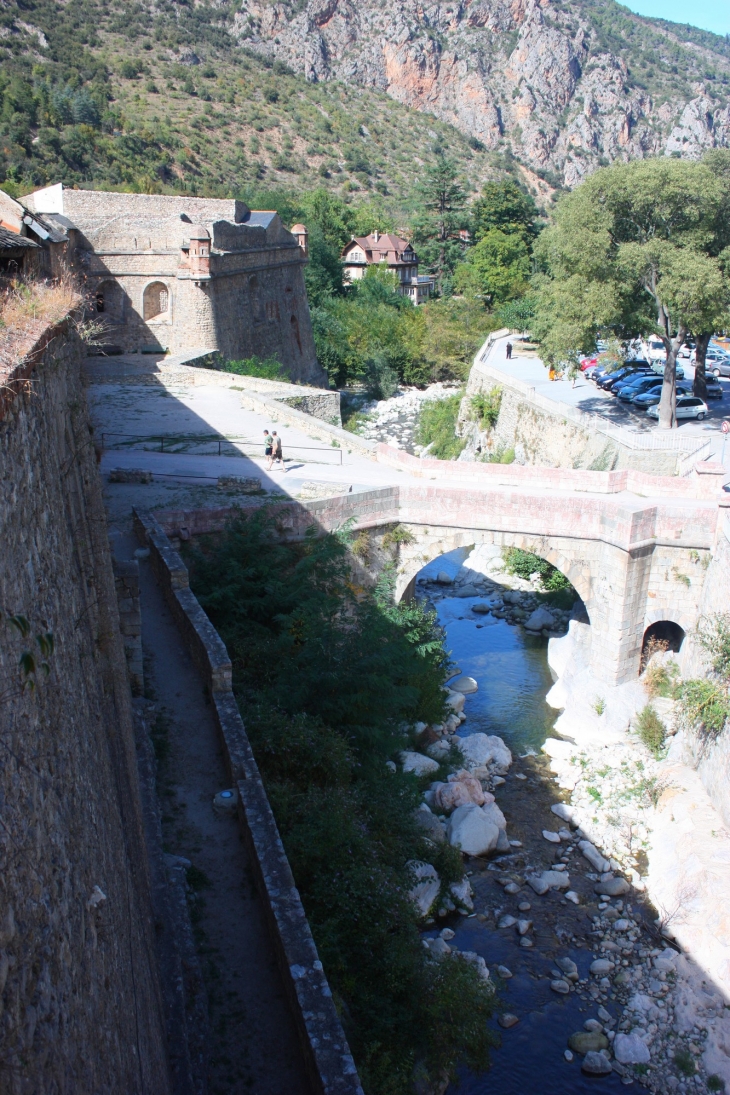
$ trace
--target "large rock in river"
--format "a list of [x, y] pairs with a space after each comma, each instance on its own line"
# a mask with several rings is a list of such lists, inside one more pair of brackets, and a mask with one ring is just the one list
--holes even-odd
[[411, 751], [405, 751], [400, 754], [400, 758], [402, 763], [404, 772], [412, 772], [419, 776], [431, 774], [438, 770], [439, 764], [431, 758], [419, 753]]
[[476, 856], [486, 855], [495, 849], [499, 838], [499, 829], [495, 822], [485, 815], [482, 809], [475, 804], [467, 804], [457, 808], [451, 816], [447, 829], [447, 836], [450, 844], [461, 849], [465, 854]]
[[556, 622], [555, 618], [550, 611], [543, 606], [540, 606], [528, 617], [524, 624], [525, 628], [529, 630], [540, 631], [544, 629], [550, 629], [554, 627]]
[[512, 756], [509, 749], [501, 738], [495, 735], [487, 735], [481, 732], [458, 738], [457, 743], [466, 761], [474, 767], [486, 766], [492, 763], [498, 768], [503, 770], [508, 769], [512, 762]]

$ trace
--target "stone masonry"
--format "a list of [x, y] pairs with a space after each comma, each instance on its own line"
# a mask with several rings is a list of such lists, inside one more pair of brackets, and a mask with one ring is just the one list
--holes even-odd
[[68, 264], [83, 276], [90, 305], [106, 328], [103, 340], [110, 352], [215, 351], [230, 359], [275, 357], [285, 366], [292, 380], [326, 387], [326, 376], [317, 361], [303, 276], [306, 254], [295, 237], [284, 227], [275, 211], [251, 211], [242, 201], [163, 195], [126, 194], [67, 189], [58, 183], [20, 199], [29, 210], [68, 235]]
[[[72, 332], [51, 328], [31, 356], [32, 376], [0, 405], [0, 610], [27, 616], [31, 630], [25, 638], [4, 619], [0, 625], [0, 856], [0, 1090], [9, 1095], [166, 1095], [171, 1091], [140, 806], [130, 701], [100, 485], [80, 373], [80, 344]], [[56, 646], [33, 691], [24, 683], [17, 661], [24, 647], [41, 657], [35, 635], [52, 632]], [[28, 376], [28, 366], [21, 363], [16, 373]]]

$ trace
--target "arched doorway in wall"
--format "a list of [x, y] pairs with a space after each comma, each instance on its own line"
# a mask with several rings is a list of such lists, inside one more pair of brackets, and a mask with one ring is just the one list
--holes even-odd
[[94, 306], [96, 314], [102, 316], [105, 323], [112, 324], [124, 323], [124, 293], [118, 283], [111, 280], [107, 280], [100, 283], [97, 287], [94, 294]]
[[655, 622], [646, 628], [643, 639], [640, 670], [642, 673], [654, 653], [669, 651], [676, 653], [680, 652], [685, 636], [685, 630], [674, 621], [662, 620]]
[[[415, 598], [427, 607], [432, 607], [445, 634], [445, 646], [459, 672], [477, 681], [477, 690], [466, 697], [464, 710], [468, 717], [456, 733], [478, 732], [502, 737], [514, 752], [538, 751], [559, 714], [544, 699], [555, 681], [547, 660], [548, 639], [566, 634], [572, 618], [583, 625], [576, 639], [585, 643], [587, 656], [590, 650], [590, 620], [582, 599], [565, 579], [560, 584], [555, 567], [540, 566], [525, 553], [515, 561], [529, 576], [524, 578], [505, 567], [504, 549], [490, 545], [457, 548], [432, 560], [415, 575]], [[544, 580], [530, 580], [529, 575], [541, 572]]]
[[145, 321], [164, 318], [169, 311], [170, 299], [168, 287], [165, 283], [158, 281], [146, 286], [143, 296], [143, 317]]

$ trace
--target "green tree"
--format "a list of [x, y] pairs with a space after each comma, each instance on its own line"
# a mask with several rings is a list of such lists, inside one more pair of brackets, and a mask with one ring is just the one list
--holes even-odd
[[424, 215], [416, 220], [414, 241], [421, 249], [421, 255], [436, 273], [439, 289], [443, 288], [445, 276], [452, 272], [462, 253], [461, 243], [453, 238], [465, 220], [464, 212], [466, 197], [464, 187], [458, 173], [458, 164], [440, 152], [427, 170], [424, 180], [418, 187], [418, 195], [423, 207]]
[[531, 267], [527, 242], [521, 233], [509, 233], [497, 228], [490, 228], [469, 252], [466, 261], [456, 268], [453, 285], [458, 290], [480, 296], [489, 304], [500, 304], [522, 295], [527, 290]]
[[539, 232], [537, 225], [538, 215], [537, 208], [531, 196], [523, 191], [512, 179], [500, 182], [489, 182], [485, 184], [481, 195], [473, 204], [472, 211], [474, 238], [479, 242], [490, 230], [497, 229], [508, 234], [520, 234], [530, 244]]
[[676, 356], [690, 332], [708, 323], [708, 316], [722, 312], [728, 287], [716, 250], [722, 222], [723, 186], [707, 165], [663, 158], [615, 164], [594, 173], [576, 190], [562, 198], [556, 211], [555, 224], [541, 236], [536, 249], [544, 270], [537, 282], [537, 310], [532, 332], [541, 340], [546, 361], [570, 364], [581, 352], [591, 349], [599, 332], [612, 332], [621, 338], [656, 333], [665, 344], [666, 360], [659, 412], [661, 428], [676, 426]]

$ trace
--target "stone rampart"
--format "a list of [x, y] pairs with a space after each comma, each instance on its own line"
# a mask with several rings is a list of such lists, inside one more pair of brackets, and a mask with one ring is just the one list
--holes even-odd
[[313, 1090], [320, 1095], [362, 1095], [362, 1089], [300, 899], [256, 762], [231, 687], [231, 663], [224, 645], [189, 587], [187, 570], [179, 554], [173, 550], [163, 528], [152, 514], [135, 510], [135, 530], [140, 541], [150, 548], [151, 562], [180, 631], [209, 688], [231, 781], [239, 796], [239, 816], [243, 838], [248, 847], [267, 912], [283, 978], [298, 1027]]
[[[529, 385], [490, 365], [488, 359], [489, 346], [484, 346], [477, 355], [471, 370], [459, 417], [459, 434], [468, 439], [467, 450], [474, 460], [477, 444], [485, 451], [514, 449], [517, 463], [533, 466], [560, 467], [600, 471], [634, 469], [658, 476], [683, 475], [699, 459], [709, 453], [710, 446], [698, 438], [640, 433], [612, 425], [601, 416], [582, 413], [578, 408], [542, 396]], [[493, 430], [484, 432], [474, 420], [471, 409], [471, 399], [479, 393], [488, 392], [495, 388], [502, 389], [499, 415]]]
[[[80, 372], [80, 344], [63, 325], [48, 331], [17, 367], [0, 412], [0, 606], [4, 617], [0, 627], [0, 799], [2, 803], [0, 904], [0, 1088], [9, 1095], [37, 1092], [52, 1095], [164, 1095], [171, 1091], [139, 795], [129, 689], [101, 491]], [[48, 675], [39, 670], [34, 691], [24, 682], [17, 661], [23, 648], [42, 656], [35, 634], [53, 633]], [[31, 629], [24, 640], [7, 621], [6, 613], [23, 614]], [[13, 387], [13, 380], [25, 376], [28, 384]]]

